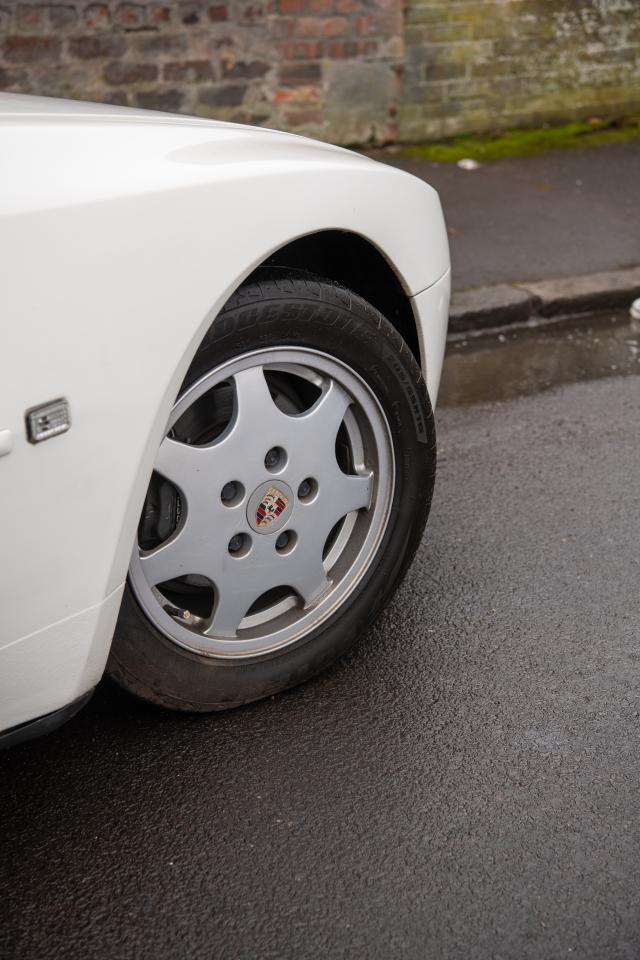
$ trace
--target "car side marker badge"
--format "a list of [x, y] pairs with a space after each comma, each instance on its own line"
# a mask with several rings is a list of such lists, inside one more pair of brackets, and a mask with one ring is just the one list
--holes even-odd
[[52, 438], [69, 430], [71, 422], [68, 400], [60, 398], [27, 410], [25, 415], [27, 435], [29, 442], [34, 444]]

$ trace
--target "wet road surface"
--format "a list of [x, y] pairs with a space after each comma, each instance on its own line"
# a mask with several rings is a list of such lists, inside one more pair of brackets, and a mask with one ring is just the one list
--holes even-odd
[[[582, 354], [601, 357], [596, 379], [581, 381], [560, 364], [553, 388], [536, 393], [531, 377], [517, 397], [523, 354], [540, 359], [537, 345], [525, 338], [454, 346], [450, 353], [439, 420], [441, 458], [437, 491], [426, 538], [400, 592], [377, 625], [346, 660], [315, 681], [277, 698], [215, 717], [179, 717], [143, 706], [104, 683], [86, 709], [58, 733], [0, 756], [2, 828], [0, 956], [10, 958], [327, 958], [636, 958], [640, 952], [640, 549], [640, 378], [613, 369], [639, 336], [622, 318], [602, 317], [602, 350], [581, 332]], [[547, 355], [576, 355], [564, 329]]]
[[571, 319], [533, 323], [478, 336], [458, 335], [449, 342], [439, 407], [459, 406], [513, 399], [532, 395], [557, 386], [615, 376], [636, 375], [640, 373], [640, 321], [630, 319], [629, 311], [613, 310], [594, 315]]

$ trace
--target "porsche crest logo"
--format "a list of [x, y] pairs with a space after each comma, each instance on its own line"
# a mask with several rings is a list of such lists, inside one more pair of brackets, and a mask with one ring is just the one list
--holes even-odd
[[288, 503], [288, 498], [277, 488], [271, 485], [264, 495], [256, 511], [256, 523], [258, 527], [267, 527], [282, 514]]

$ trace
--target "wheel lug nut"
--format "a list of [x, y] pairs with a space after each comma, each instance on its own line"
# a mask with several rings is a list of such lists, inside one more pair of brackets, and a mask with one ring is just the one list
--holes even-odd
[[264, 463], [266, 469], [272, 471], [273, 471], [285, 464], [287, 457], [285, 451], [280, 447], [274, 447], [268, 450], [265, 456]]
[[287, 530], [279, 534], [275, 542], [275, 547], [277, 552], [284, 555], [289, 555], [295, 547], [297, 543], [298, 537], [295, 531], [291, 530]]
[[298, 488], [298, 499], [303, 502], [310, 502], [316, 495], [318, 488], [318, 483], [314, 478], [308, 477], [301, 482]]
[[233, 500], [237, 493], [237, 485], [233, 482], [227, 482], [223, 487], [221, 493], [221, 498], [223, 502], [227, 502]]
[[242, 534], [238, 534], [233, 536], [230, 540], [228, 545], [228, 549], [230, 553], [236, 553], [241, 549], [243, 545], [244, 539]]
[[228, 508], [233, 508], [241, 503], [245, 495], [245, 491], [244, 487], [240, 481], [227, 481], [222, 488], [220, 492], [220, 499], [223, 505]]

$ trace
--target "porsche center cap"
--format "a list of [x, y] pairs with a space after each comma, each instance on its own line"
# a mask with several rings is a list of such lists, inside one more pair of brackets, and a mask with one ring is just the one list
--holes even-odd
[[255, 532], [262, 534], [270, 534], [281, 529], [288, 520], [292, 511], [294, 502], [292, 490], [288, 485], [279, 480], [277, 481], [267, 481], [257, 487], [249, 499], [247, 507], [247, 518], [250, 525]]

